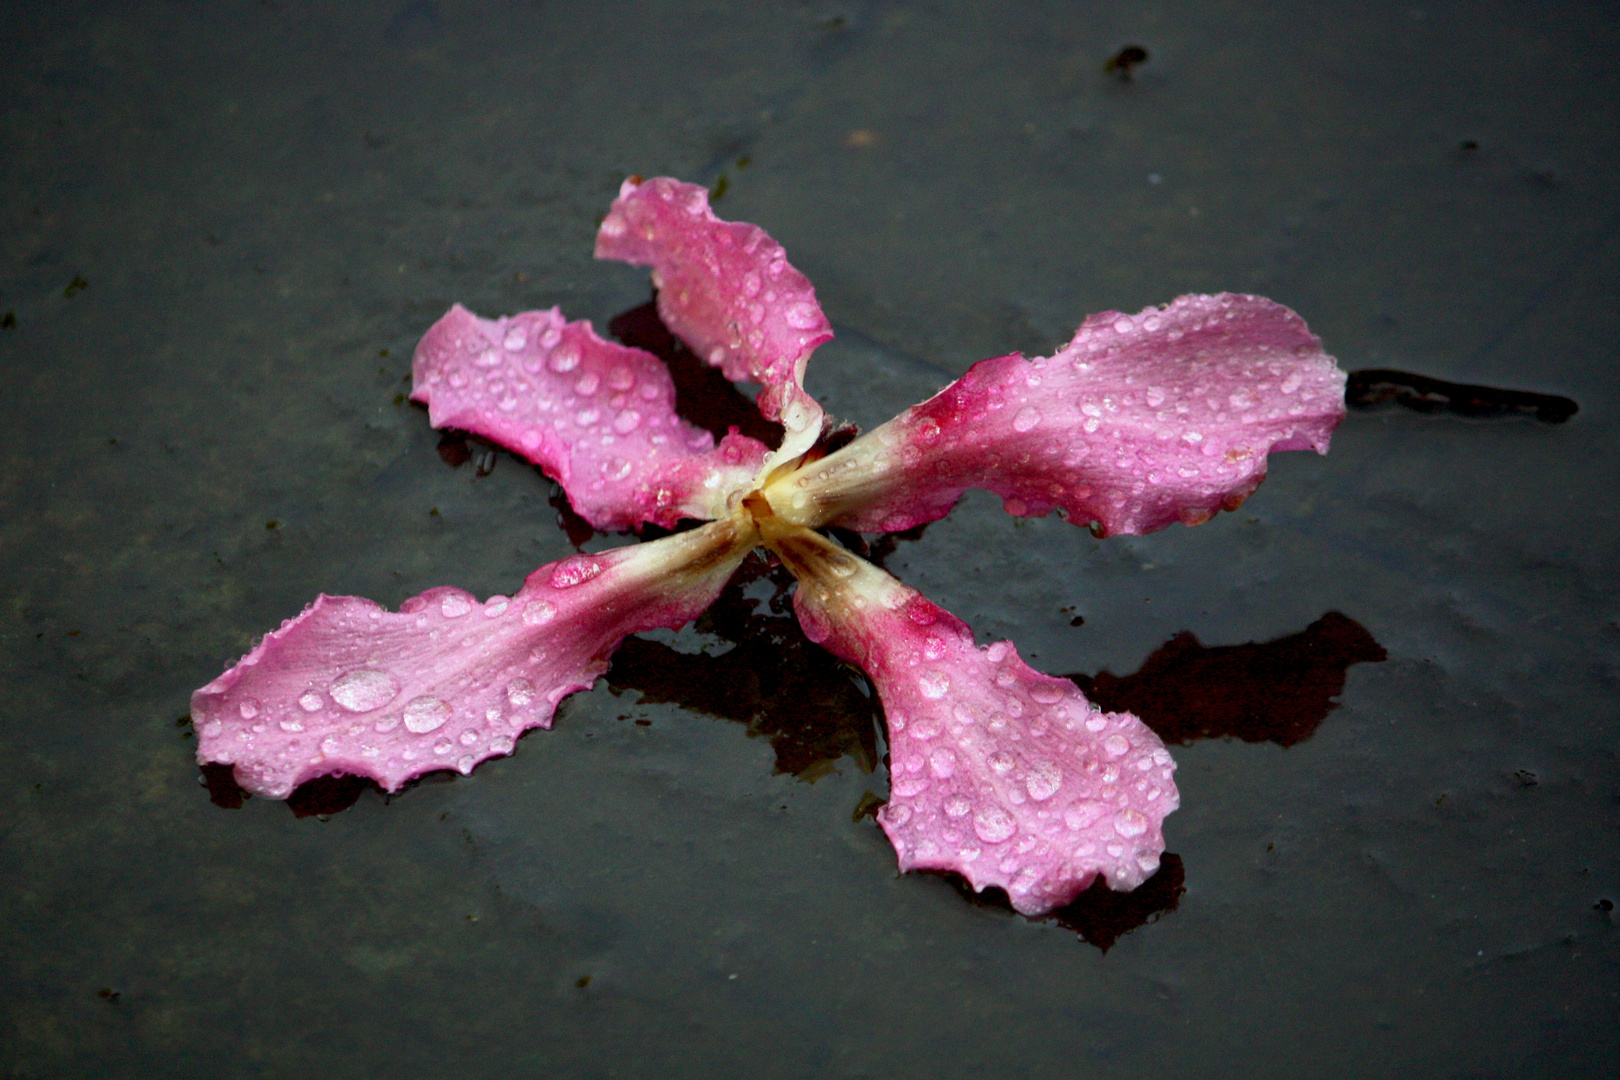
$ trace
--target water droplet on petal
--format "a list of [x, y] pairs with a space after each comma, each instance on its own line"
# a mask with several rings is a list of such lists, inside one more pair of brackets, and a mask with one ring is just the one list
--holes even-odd
[[544, 599], [536, 599], [527, 603], [523, 611], [522, 618], [524, 623], [531, 626], [542, 625], [549, 622], [555, 617], [557, 610], [554, 604]]
[[585, 557], [572, 557], [557, 563], [552, 571], [550, 584], [555, 588], [561, 589], [570, 588], [590, 580], [602, 572], [602, 564], [593, 558]]
[[534, 696], [534, 687], [528, 680], [521, 678], [516, 678], [508, 685], [506, 693], [509, 702], [515, 707], [521, 707], [530, 704]]
[[988, 843], [998, 843], [1011, 837], [1017, 830], [1016, 823], [1010, 814], [999, 806], [992, 805], [983, 808], [974, 817], [973, 826], [980, 839]]
[[923, 674], [918, 680], [918, 686], [924, 697], [931, 699], [943, 698], [950, 688], [950, 679], [944, 672], [933, 670]]
[[549, 369], [560, 374], [574, 370], [579, 365], [580, 359], [578, 351], [571, 346], [565, 346], [555, 351], [548, 362]]
[[320, 710], [324, 704], [324, 700], [318, 692], [308, 691], [299, 697], [298, 704], [304, 711], [313, 713]]
[[1063, 699], [1064, 693], [1063, 688], [1051, 683], [1039, 683], [1030, 689], [1030, 697], [1035, 701], [1042, 704], [1054, 704]]
[[461, 596], [453, 594], [443, 598], [440, 605], [441, 612], [447, 618], [457, 618], [465, 615], [471, 610], [471, 606], [466, 599]]
[[1103, 740], [1103, 748], [1112, 757], [1120, 757], [1127, 753], [1130, 748], [1129, 740], [1121, 734], [1116, 733]]
[[508, 330], [503, 341], [504, 347], [509, 351], [518, 351], [523, 349], [527, 343], [527, 338], [523, 329], [515, 327]]
[[1053, 762], [1041, 761], [1032, 765], [1025, 780], [1025, 787], [1030, 797], [1036, 801], [1045, 801], [1057, 793], [1062, 783], [1062, 772]]
[[239, 705], [239, 713], [244, 720], [251, 720], [259, 715], [260, 708], [259, 704], [255, 699], [247, 698], [242, 701]]
[[1082, 801], [1069, 805], [1063, 812], [1064, 824], [1073, 831], [1079, 831], [1089, 827], [1101, 817], [1105, 809], [1100, 803], [1089, 801]]
[[954, 818], [964, 817], [971, 809], [971, 805], [968, 799], [958, 794], [948, 797], [943, 804], [943, 809], [947, 816]]
[[641, 420], [641, 416], [636, 410], [626, 409], [618, 414], [611, 425], [618, 434], [628, 434], [637, 428]]
[[1041, 413], [1032, 406], [1026, 406], [1018, 412], [1014, 418], [1013, 424], [1014, 430], [1021, 433], [1030, 431], [1041, 422]]
[[340, 676], [329, 686], [328, 693], [339, 706], [351, 712], [367, 712], [380, 708], [393, 700], [400, 690], [398, 682], [388, 673], [372, 669], [358, 669]]
[[817, 325], [819, 321], [817, 311], [808, 303], [800, 302], [789, 306], [784, 313], [787, 323], [797, 329], [809, 329]]
[[893, 779], [891, 783], [891, 793], [898, 797], [910, 797], [920, 794], [928, 788], [929, 783], [927, 779], [915, 774], [903, 774]]
[[404, 713], [404, 724], [407, 729], [416, 734], [425, 734], [438, 729], [448, 720], [452, 712], [449, 704], [437, 698], [429, 696], [423, 696], [414, 699], [405, 706]]
[[1148, 828], [1147, 820], [1142, 814], [1132, 809], [1127, 809], [1114, 821], [1114, 829], [1121, 837], [1130, 838], [1143, 834]]

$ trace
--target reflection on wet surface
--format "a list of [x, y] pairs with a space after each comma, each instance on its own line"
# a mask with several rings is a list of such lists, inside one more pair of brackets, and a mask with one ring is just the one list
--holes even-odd
[[614, 316], [607, 325], [611, 335], [624, 345], [642, 349], [657, 356], [665, 362], [675, 382], [677, 411], [682, 418], [721, 439], [732, 427], [770, 447], [781, 443], [783, 429], [779, 424], [765, 419], [758, 409], [720, 370], [705, 363], [668, 330], [660, 320], [654, 299]]
[[[719, 655], [680, 652], [666, 645], [640, 637], [629, 637], [615, 654], [605, 681], [615, 692], [636, 691], [643, 701], [673, 702], [693, 711], [746, 724], [750, 733], [768, 738], [776, 756], [775, 770], [810, 781], [826, 774], [841, 757], [850, 756], [864, 772], [872, 772], [878, 760], [877, 733], [882, 711], [857, 674], [830, 653], [806, 640], [790, 607], [787, 587], [792, 579], [781, 566], [756, 554], [745, 561], [732, 585], [697, 623], [697, 628], [735, 646]], [[752, 581], [767, 581], [776, 587], [769, 601], [756, 601], [744, 591]]]
[[[1100, 877], [1072, 903], [1045, 916], [1042, 921], [1050, 921], [1076, 933], [1080, 939], [1106, 953], [1121, 937], [1176, 910], [1182, 895], [1186, 892], [1183, 860], [1175, 853], [1165, 852], [1161, 857], [1160, 870], [1131, 892], [1116, 892]], [[1003, 890], [993, 888], [976, 894], [964, 879], [954, 874], [940, 874], [948, 879], [962, 897], [972, 905], [1013, 912]]]
[[1424, 375], [1388, 369], [1365, 369], [1349, 373], [1346, 388], [1346, 401], [1351, 407], [1370, 408], [1389, 403], [1395, 403], [1416, 411], [1430, 413], [1440, 412], [1469, 417], [1486, 417], [1530, 415], [1545, 423], [1562, 423], [1577, 413], [1579, 406], [1573, 399], [1556, 395], [1452, 382]]
[[[814, 783], [847, 756], [864, 772], [874, 772], [880, 761], [881, 706], [859, 673], [804, 637], [791, 610], [792, 577], [774, 560], [760, 553], [750, 556], [722, 597], [694, 624], [697, 631], [730, 646], [723, 651], [683, 652], [663, 642], [632, 635], [617, 650], [604, 681], [615, 695], [634, 692], [638, 703], [673, 703], [684, 710], [744, 724], [750, 735], [767, 738], [775, 754], [774, 771]], [[1359, 623], [1331, 611], [1300, 632], [1263, 643], [1204, 647], [1190, 631], [1175, 635], [1130, 675], [1069, 675], [1093, 701], [1107, 710], [1135, 712], [1169, 745], [1220, 736], [1290, 746], [1310, 737], [1335, 705], [1350, 664], [1384, 661], [1386, 652]], [[1114, 892], [1100, 879], [1070, 905], [1047, 917], [1105, 953], [1120, 937], [1175, 910], [1186, 887], [1182, 858], [1166, 852], [1155, 875], [1131, 893]], [[286, 802], [297, 818], [329, 816], [351, 808], [367, 789], [381, 790], [369, 779], [342, 775], [319, 777], [300, 786]], [[207, 765], [201, 774], [215, 807], [238, 810], [247, 796], [235, 782], [229, 766]], [[1012, 912], [1000, 889], [976, 893], [959, 876], [940, 874], [973, 905]], [[856, 822], [874, 816], [884, 799], [867, 791], [851, 815]], [[452, 773], [421, 777], [404, 790], [432, 781], [455, 782]]]
[[1269, 741], [1288, 747], [1310, 737], [1337, 702], [1350, 664], [1385, 661], [1387, 653], [1360, 624], [1337, 612], [1329, 612], [1301, 632], [1267, 642], [1225, 646], [1203, 646], [1190, 631], [1177, 634], [1148, 657], [1137, 672], [1122, 677], [1105, 670], [1091, 676], [1079, 673], [1068, 675], [1094, 703], [1107, 710], [1134, 712], [1167, 743], [1187, 743], [1197, 739], [1230, 736], [1249, 742]]

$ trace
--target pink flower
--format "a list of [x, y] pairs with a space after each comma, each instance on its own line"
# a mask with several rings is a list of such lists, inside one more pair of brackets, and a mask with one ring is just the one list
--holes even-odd
[[829, 455], [818, 444], [828, 423], [802, 382], [809, 355], [833, 334], [809, 283], [759, 227], [715, 219], [703, 188], [669, 179], [630, 179], [600, 226], [596, 255], [651, 266], [661, 319], [701, 357], [734, 380], [760, 383], [759, 408], [786, 431], [775, 450], [734, 431], [718, 443], [676, 415], [672, 378], [651, 354], [605, 341], [553, 309], [486, 321], [457, 305], [424, 335], [415, 355], [413, 399], [427, 404], [432, 423], [477, 433], [540, 465], [562, 484], [574, 509], [600, 530], [708, 521], [668, 537], [540, 567], [512, 597], [477, 598], [452, 586], [429, 590], [390, 612], [363, 598], [321, 596], [192, 698], [202, 763], [230, 763], [245, 789], [277, 799], [325, 773], [368, 776], [390, 791], [432, 769], [470, 770], [490, 756], [509, 754], [525, 729], [550, 726], [558, 701], [592, 684], [627, 634], [687, 623], [712, 602], [746, 554], [762, 543], [798, 576], [795, 610], [808, 637], [865, 670], [878, 690], [889, 726], [891, 798], [877, 816], [906, 869], [954, 870], [978, 888], [1003, 887], [1017, 911], [1037, 915], [1071, 901], [1101, 873], [1114, 890], [1134, 889], [1159, 867], [1163, 819], [1179, 805], [1172, 761], [1159, 739], [1132, 714], [1099, 712], [1071, 682], [1032, 671], [1008, 641], [978, 647], [967, 625], [817, 530], [902, 530], [945, 516], [967, 488], [988, 488], [1016, 515], [1060, 514], [1102, 536], [1199, 523], [1238, 504], [1261, 483], [1270, 450], [1325, 449], [1343, 410], [1343, 376], [1294, 312], [1257, 296], [1186, 296], [1136, 315], [1094, 314], [1056, 355], [1031, 361], [1015, 354], [982, 361], [936, 395]]

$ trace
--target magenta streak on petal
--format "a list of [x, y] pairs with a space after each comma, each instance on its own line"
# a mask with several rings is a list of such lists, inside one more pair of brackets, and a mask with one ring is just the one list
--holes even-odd
[[323, 596], [266, 637], [244, 658], [192, 696], [192, 718], [199, 735], [198, 762], [234, 764], [237, 782], [254, 794], [283, 799], [304, 781], [331, 773], [375, 778], [389, 792], [422, 773], [453, 768], [465, 774], [486, 758], [512, 753], [516, 738], [531, 727], [550, 727], [558, 701], [593, 683], [624, 636], [657, 627], [679, 627], [710, 605], [756, 537], [728, 520], [654, 542], [554, 562], [533, 572], [517, 595], [483, 601], [455, 587], [435, 588], [407, 600], [396, 614], [364, 598]]
[[773, 546], [802, 579], [794, 604], [806, 633], [842, 658], [861, 665], [878, 689], [889, 727], [891, 799], [877, 817], [898, 852], [900, 869], [957, 871], [977, 889], [1003, 887], [1016, 911], [1040, 915], [1073, 901], [1100, 873], [1115, 891], [1133, 890], [1157, 870], [1164, 845], [1162, 822], [1179, 804], [1173, 761], [1158, 737], [1130, 713], [1100, 713], [1071, 682], [1032, 671], [1008, 641], [977, 648], [968, 626], [881, 571], [805, 530], [773, 539]]
[[457, 304], [424, 335], [413, 358], [413, 400], [427, 403], [434, 427], [453, 427], [484, 436], [539, 464], [562, 485], [576, 511], [598, 529], [625, 529], [650, 521], [668, 528], [682, 517], [713, 519], [726, 515], [725, 496], [757, 473], [768, 451], [757, 441], [733, 432], [716, 448], [710, 434], [683, 421], [675, 412], [675, 390], [667, 368], [650, 353], [601, 340], [587, 321], [567, 323], [556, 308], [493, 320], [481, 319]]
[[1112, 312], [1090, 316], [1064, 350], [1030, 362], [1015, 354], [983, 361], [940, 393], [774, 487], [769, 494], [778, 514], [800, 525], [835, 524], [863, 531], [899, 531], [944, 516], [968, 487], [985, 488], [1001, 496], [1008, 513], [1040, 517], [1059, 507], [1075, 523], [1091, 523], [1100, 534], [1151, 532], [1178, 520], [1197, 525], [1223, 507], [1232, 509], [1260, 485], [1270, 450], [1327, 449], [1331, 433], [1344, 415], [1344, 375], [1295, 313], [1262, 297], [1224, 294], [1181, 297], [1169, 305], [1130, 316]]
[[752, 380], [764, 385], [758, 403], [766, 418], [781, 421], [787, 430], [784, 449], [791, 448], [793, 457], [807, 449], [821, 431], [822, 409], [802, 388], [805, 365], [812, 351], [834, 335], [808, 280], [787, 262], [783, 248], [756, 225], [722, 221], [713, 215], [705, 188], [665, 177], [642, 181], [626, 180], [598, 232], [595, 256], [652, 267], [659, 312], [665, 324], [707, 362], [718, 367], [733, 381]]

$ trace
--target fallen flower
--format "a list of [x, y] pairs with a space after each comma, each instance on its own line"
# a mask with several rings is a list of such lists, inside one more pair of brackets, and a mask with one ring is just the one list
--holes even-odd
[[998, 885], [1020, 913], [1041, 914], [1071, 901], [1100, 875], [1113, 890], [1133, 889], [1159, 867], [1163, 820], [1179, 803], [1169, 752], [1133, 714], [1098, 711], [1072, 683], [1030, 670], [1009, 641], [978, 647], [968, 626], [817, 530], [900, 531], [944, 516], [969, 487], [994, 491], [1012, 515], [1059, 513], [1103, 536], [1200, 522], [1241, 502], [1262, 481], [1271, 449], [1325, 449], [1343, 411], [1343, 376], [1294, 312], [1257, 296], [1188, 296], [1133, 316], [1110, 312], [1088, 318], [1068, 345], [1049, 358], [1000, 357], [981, 362], [930, 399], [824, 457], [820, 440], [832, 426], [802, 384], [808, 356], [833, 334], [811, 286], [763, 229], [715, 219], [703, 188], [670, 179], [628, 180], [601, 224], [596, 255], [651, 266], [661, 320], [726, 377], [760, 383], [759, 409], [785, 431], [775, 450], [734, 430], [719, 442], [677, 415], [671, 375], [651, 354], [609, 342], [553, 309], [486, 321], [457, 305], [425, 334], [413, 360], [413, 399], [427, 404], [431, 422], [489, 438], [546, 469], [585, 519], [601, 530], [708, 520], [708, 525], [601, 554], [574, 556], [537, 569], [514, 596], [479, 599], [454, 587], [431, 589], [390, 612], [363, 598], [321, 596], [192, 698], [201, 763], [230, 763], [247, 791], [284, 799], [306, 780], [335, 773], [370, 777], [392, 792], [413, 777], [510, 753], [523, 730], [549, 726], [561, 698], [592, 684], [626, 635], [687, 622], [710, 605], [748, 552], [762, 543], [799, 578], [793, 606], [807, 637], [865, 670], [878, 691], [890, 733], [891, 797], [876, 816], [899, 854], [900, 868], [956, 871], [977, 890]]

